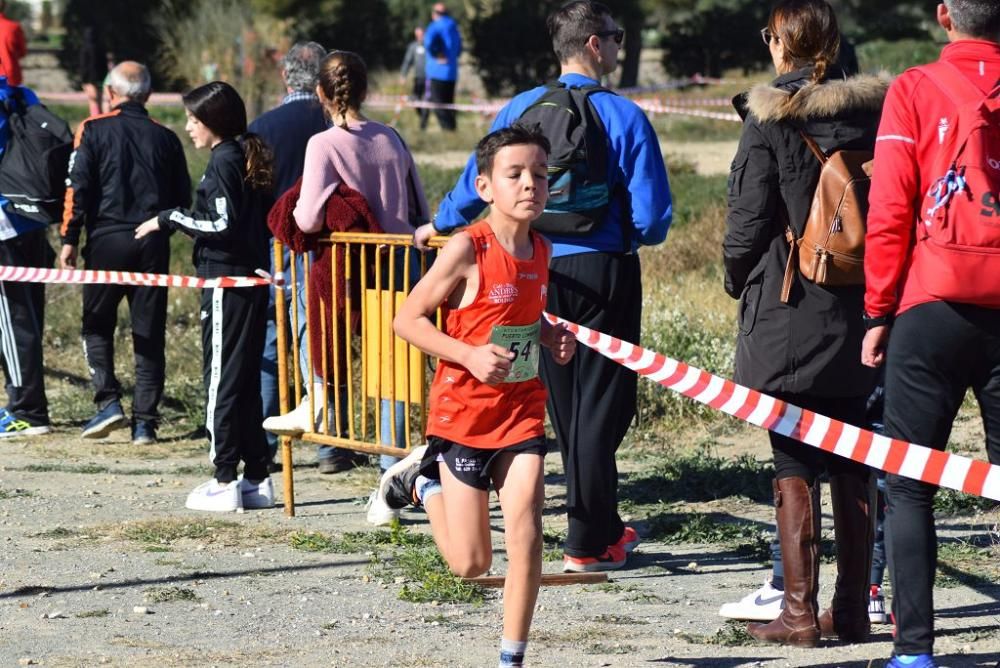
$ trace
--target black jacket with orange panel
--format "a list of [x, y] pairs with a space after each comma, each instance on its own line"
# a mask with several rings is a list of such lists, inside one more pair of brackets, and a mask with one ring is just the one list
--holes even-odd
[[151, 119], [143, 105], [133, 102], [125, 102], [114, 108], [111, 112], [85, 119], [76, 130], [75, 148], [70, 160], [66, 199], [61, 235], [64, 244], [78, 245], [81, 231], [84, 227], [90, 240], [107, 232], [132, 229], [166, 209], [190, 206], [192, 200], [190, 179], [182, 145], [175, 133]]

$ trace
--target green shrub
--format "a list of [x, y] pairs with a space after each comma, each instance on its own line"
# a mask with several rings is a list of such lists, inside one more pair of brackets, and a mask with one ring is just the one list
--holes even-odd
[[857, 46], [857, 53], [860, 66], [863, 72], [874, 72], [885, 70], [893, 74], [898, 74], [910, 67], [937, 60], [940, 54], [941, 46], [929, 40], [904, 39], [896, 41], [874, 40]]

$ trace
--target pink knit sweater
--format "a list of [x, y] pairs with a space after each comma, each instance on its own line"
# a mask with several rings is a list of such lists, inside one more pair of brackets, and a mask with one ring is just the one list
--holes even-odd
[[428, 211], [423, 189], [411, 155], [392, 129], [376, 121], [352, 122], [348, 130], [335, 126], [312, 137], [307, 146], [301, 192], [293, 214], [297, 225], [305, 233], [317, 232], [323, 227], [323, 205], [341, 182], [363, 195], [381, 227], [388, 233], [411, 234], [408, 200], [408, 174], [412, 171], [422, 212]]

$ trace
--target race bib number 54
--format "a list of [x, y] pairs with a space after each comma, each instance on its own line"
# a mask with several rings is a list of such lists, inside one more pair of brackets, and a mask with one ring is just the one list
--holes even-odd
[[490, 342], [509, 350], [514, 355], [510, 372], [503, 382], [521, 382], [538, 377], [538, 367], [541, 321], [532, 324], [523, 326], [494, 326], [491, 331]]

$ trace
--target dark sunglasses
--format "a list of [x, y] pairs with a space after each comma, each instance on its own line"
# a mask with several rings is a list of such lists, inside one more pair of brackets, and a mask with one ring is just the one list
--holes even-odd
[[765, 44], [769, 45], [772, 39], [776, 42], [780, 42], [780, 38], [775, 35], [771, 32], [769, 28], [765, 27], [760, 30], [761, 36]]
[[613, 37], [616, 44], [621, 45], [624, 39], [625, 33], [624, 29], [616, 29], [614, 30], [607, 30], [594, 33], [594, 35], [600, 38]]

